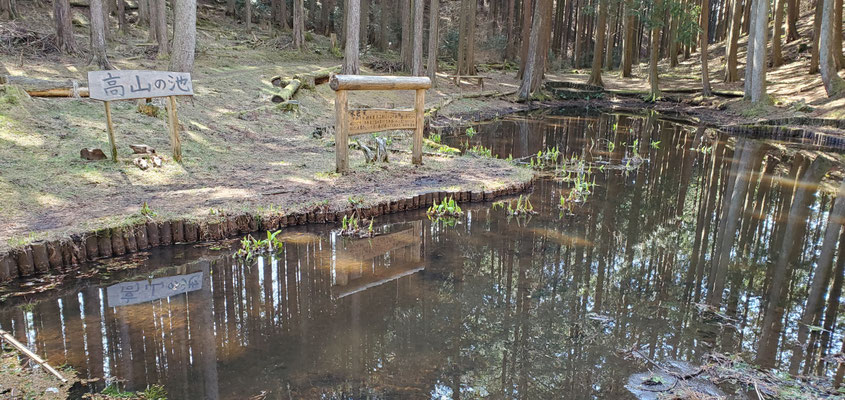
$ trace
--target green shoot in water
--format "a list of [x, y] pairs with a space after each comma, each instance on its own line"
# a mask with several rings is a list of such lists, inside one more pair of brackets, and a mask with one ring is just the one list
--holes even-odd
[[473, 128], [475, 127], [468, 127], [465, 131], [466, 135], [470, 138], [471, 138], [476, 135], [477, 131]]
[[438, 204], [435, 200], [432, 205], [427, 211], [427, 215], [430, 217], [440, 218], [441, 217], [455, 217], [459, 216], [463, 214], [462, 210], [453, 197], [448, 197]]
[[509, 216], [524, 216], [538, 213], [534, 209], [529, 197], [527, 196], [520, 195], [516, 202], [512, 201], [500, 201], [493, 204], [493, 209], [500, 208], [505, 208]]
[[241, 247], [237, 250], [233, 256], [237, 259], [241, 259], [246, 261], [250, 261], [256, 256], [263, 254], [279, 253], [283, 247], [283, 242], [277, 238], [278, 234], [282, 231], [271, 232], [267, 231], [267, 239], [258, 240], [250, 235], [241, 240]]

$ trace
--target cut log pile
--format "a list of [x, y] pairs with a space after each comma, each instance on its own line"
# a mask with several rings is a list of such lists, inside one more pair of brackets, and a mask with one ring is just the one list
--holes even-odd
[[0, 76], [0, 84], [5, 85], [13, 85], [19, 87], [25, 91], [32, 97], [88, 97], [89, 93], [87, 87], [80, 87], [78, 81], [74, 80], [51, 80], [7, 75], [5, 76]]
[[279, 92], [271, 97], [271, 101], [275, 103], [281, 103], [290, 100], [300, 88], [311, 89], [320, 84], [327, 83], [331, 75], [340, 72], [340, 65], [334, 67], [326, 68], [306, 73], [297, 74], [292, 77], [287, 77], [275, 76], [271, 78], [271, 82], [274, 86], [283, 88]]

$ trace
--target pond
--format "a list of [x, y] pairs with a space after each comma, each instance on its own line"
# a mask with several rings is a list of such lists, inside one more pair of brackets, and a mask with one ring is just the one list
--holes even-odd
[[707, 129], [670, 122], [653, 116], [557, 111], [501, 119], [476, 126], [474, 133], [442, 137], [446, 144], [517, 160], [556, 147], [569, 170], [551, 169], [536, 181], [530, 199], [536, 215], [510, 216], [506, 206], [478, 203], [462, 205], [465, 214], [454, 221], [429, 221], [424, 210], [378, 217], [374, 225], [383, 235], [355, 241], [332, 233], [336, 226], [318, 225], [283, 230], [284, 252], [243, 266], [231, 259], [237, 243], [170, 246], [122, 260], [133, 268], [113, 270], [78, 280], [27, 303], [0, 306], [0, 325], [54, 365], [71, 365], [84, 378], [105, 378], [131, 390], [143, 390], [148, 384], [164, 384], [170, 399], [311, 398], [634, 398], [626, 386], [631, 376], [654, 368], [647, 360], [677, 360], [700, 366], [710, 354], [741, 354], [749, 362], [791, 373], [835, 376], [837, 367], [826, 356], [841, 351], [843, 340], [839, 310], [845, 257], [832, 257], [845, 249], [838, 229], [827, 229], [832, 208], [831, 184], [821, 178], [837, 168], [834, 161], [784, 144], [729, 137]]

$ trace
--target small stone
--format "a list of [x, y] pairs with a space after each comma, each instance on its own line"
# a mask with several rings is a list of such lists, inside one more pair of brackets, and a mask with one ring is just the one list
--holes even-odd
[[135, 144], [133, 145], [129, 145], [129, 147], [133, 150], [134, 154], [155, 154], [156, 150], [152, 147], [144, 144]]
[[80, 152], [80, 157], [83, 159], [95, 161], [96, 160], [104, 160], [108, 158], [101, 149], [97, 148], [83, 148]]
[[147, 160], [139, 157], [134, 159], [133, 162], [136, 166], [138, 166], [141, 170], [145, 170], [149, 168], [149, 164]]
[[55, 394], [59, 393], [59, 389], [54, 387], [50, 387], [45, 390], [45, 393], [55, 393]]
[[151, 160], [154, 167], [161, 167], [163, 162], [163, 160], [161, 157], [157, 156], [153, 156]]

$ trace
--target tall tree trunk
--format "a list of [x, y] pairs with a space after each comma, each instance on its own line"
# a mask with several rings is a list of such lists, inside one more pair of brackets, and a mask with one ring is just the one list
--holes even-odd
[[820, 71], [827, 96], [832, 97], [837, 95], [845, 90], [845, 81], [837, 74], [836, 59], [841, 53], [841, 42], [836, 42], [834, 38], [833, 25], [838, 23], [840, 26], [842, 21], [834, 21], [834, 0], [820, 0], [823, 4], [822, 20], [820, 30], [819, 51]]
[[601, 75], [602, 71], [603, 52], [605, 44], [605, 39], [607, 20], [607, 9], [608, 7], [607, 0], [598, 0], [598, 19], [596, 23], [596, 36], [594, 44], [593, 57], [591, 73], [587, 83], [596, 86], [604, 86]]
[[359, 73], [359, 52], [360, 6], [360, 0], [345, 0], [346, 10], [347, 16], [346, 33], [347, 41], [346, 39], [344, 60], [342, 70], [342, 74], [351, 74], [355, 75]]
[[514, 29], [515, 21], [516, 17], [515, 12], [515, 0], [507, 0], [507, 10], [508, 8], [507, 17], [507, 40], [505, 52], [505, 60], [512, 61], [516, 60], [515, 48], [516, 50], [516, 40], [517, 36]]
[[550, 40], [552, 8], [552, 0], [535, 0], [535, 4], [529, 39], [529, 44], [526, 68], [518, 92], [519, 99], [527, 100], [540, 88], [545, 68], [545, 63], [548, 52], [548, 44]]
[[114, 69], [107, 58], [106, 50], [103, 15], [103, 0], [91, 0], [89, 5], [90, 17], [90, 43], [92, 51], [92, 58], [90, 63], [96, 65], [105, 70]]
[[401, 4], [401, 38], [400, 57], [402, 61], [403, 70], [410, 71], [412, 67], [412, 50], [413, 44], [412, 40], [413, 36], [412, 27], [412, 7], [411, 0], [400, 0]]
[[304, 50], [304, 35], [305, 31], [304, 20], [304, 0], [293, 0], [293, 39], [294, 47], [298, 50]]
[[728, 83], [739, 81], [738, 68], [738, 42], [740, 34], [740, 28], [742, 13], [742, 0], [733, 0], [733, 6], [731, 22], [729, 27], [728, 40], [726, 48], [726, 60], [725, 77], [724, 81]]
[[196, 17], [197, 7], [196, 0], [176, 0], [173, 2], [174, 24], [174, 32], [173, 43], [170, 62], [170, 70], [180, 72], [193, 72], [196, 43]]
[[786, 30], [787, 36], [787, 43], [799, 39], [799, 35], [797, 27], [797, 22], [799, 18], [800, 11], [799, 6], [799, 0], [788, 0], [787, 15], [787, 26]]
[[538, 1], [536, 0], [522, 0], [522, 19], [521, 28], [522, 32], [520, 56], [520, 68], [517, 74], [517, 79], [523, 79], [528, 57], [528, 51], [531, 32], [533, 28], [532, 19], [535, 7], [532, 6], [532, 1]]
[[244, 0], [244, 14], [243, 19], [245, 26], [246, 32], [251, 32], [252, 26], [252, 0]]
[[[236, 20], [237, 20], [236, 15], [236, 0], [227, 0], [226, 5], [226, 10], [225, 15], [230, 16], [231, 16]], [[153, 1], [155, 0], [151, 0], [149, 1]], [[143, 1], [145, 0], [140, 0]]]
[[370, 9], [370, 0], [360, 0], [361, 2], [360, 30], [360, 45], [365, 48], [369, 42], [369, 29], [370, 21], [369, 17]]
[[[279, 7], [279, 13], [278, 17], [279, 19], [278, 23], [282, 30], [286, 31], [291, 28], [288, 22], [288, 15], [289, 13], [286, 0], [280, 0]], [[295, 2], [299, 0], [294, 0]]]
[[678, 65], [679, 42], [678, 41], [678, 28], [679, 24], [677, 15], [672, 15], [669, 27], [668, 42], [669, 40], [668, 48], [670, 64], [669, 63], [670, 68], [676, 68]]
[[388, 47], [389, 43], [389, 16], [392, 9], [391, 0], [381, 0], [380, 3], [380, 28], [379, 37], [377, 45], [380, 51], [386, 51]]
[[834, 31], [832, 44], [835, 57], [838, 61], [837, 65], [837, 69], [841, 69], [845, 68], [845, 54], [842, 49], [843, 39], [843, 0], [835, 0], [833, 24]]
[[604, 68], [609, 71], [613, 69], [613, 60], [615, 43], [615, 39], [617, 31], [617, 27], [619, 22], [622, 5], [620, 2], [619, 4], [615, 5], [616, 10], [613, 14], [612, 20], [609, 24], [609, 28], [610, 30], [606, 38], [606, 42], [604, 54], [605, 59], [604, 62]]
[[752, 103], [764, 102], [768, 100], [766, 89], [767, 55], [768, 17], [769, 0], [754, 0], [753, 5], [755, 9], [753, 16], [754, 20], [752, 25], [754, 30], [753, 35], [753, 63], [748, 65], [752, 66], [751, 78], [751, 90], [750, 95]]
[[635, 47], [635, 31], [636, 25], [635, 16], [630, 8], [631, 4], [628, 2], [625, 3], [625, 21], [623, 41], [622, 58], [620, 69], [620, 76], [623, 78], [628, 78], [632, 77], [632, 69]]
[[[654, 101], [660, 98], [660, 93], [658, 83], [658, 66], [660, 42], [660, 25], [652, 21], [653, 26], [651, 29], [651, 43], [649, 51], [650, 55], [649, 62], [649, 85], [650, 87], [649, 100]], [[653, 11], [661, 9], [661, 0], [654, 0]]]
[[423, 76], [423, 37], [424, 5], [425, 0], [413, 0], [414, 6], [413, 33], [414, 31], [413, 42], [412, 69], [412, 75], [419, 76]]
[[77, 45], [73, 33], [71, 21], [71, 10], [69, 0], [53, 0], [54, 12], [54, 16], [56, 27], [56, 45], [63, 53], [77, 53]]
[[127, 25], [126, 16], [126, 0], [118, 0], [118, 17], [119, 29], [121, 33], [126, 34], [128, 29]]
[[156, 38], [158, 45], [158, 56], [164, 56], [169, 54], [169, 41], [167, 25], [166, 7], [165, 0], [151, 0], [155, 3], [156, 13], [155, 11], [156, 22], [155, 20], [156, 28]]
[[158, 8], [156, 4], [157, 0], [140, 0], [142, 1], [146, 1], [148, 5], [149, 18], [148, 23], [148, 42], [157, 42], [158, 30], [157, 18]]
[[813, 24], [813, 34], [811, 48], [811, 56], [809, 74], [814, 74], [819, 72], [820, 39], [822, 20], [823, 4], [823, 0], [816, 0], [816, 5]]
[[784, 10], [786, 0], [775, 0], [774, 21], [774, 25], [772, 41], [772, 67], [776, 68], [783, 65], [782, 45]]
[[700, 57], [701, 62], [702, 84], [702, 92], [703, 96], [711, 96], [712, 92], [709, 75], [709, 56], [708, 52], [709, 42], [710, 9], [709, 0], [701, 0], [701, 12], [700, 21], [701, 31], [699, 35]]
[[427, 74], [431, 81], [432, 86], [436, 87], [437, 57], [439, 42], [439, 0], [431, 0], [430, 4], [429, 25]]
[[138, 6], [139, 21], [140, 25], [145, 26], [149, 25], [150, 16], [149, 5], [149, 0], [137, 0]]

